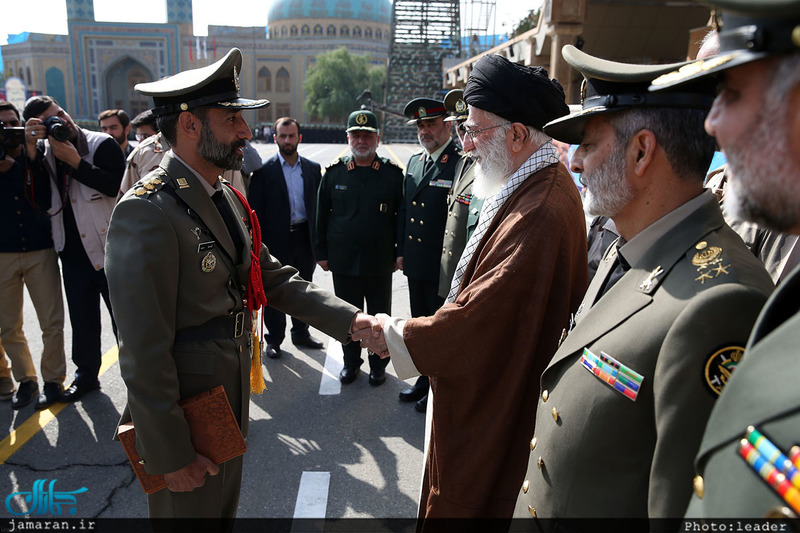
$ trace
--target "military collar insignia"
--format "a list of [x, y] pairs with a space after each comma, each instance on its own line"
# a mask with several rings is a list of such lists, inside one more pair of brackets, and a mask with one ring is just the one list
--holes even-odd
[[348, 161], [346, 167], [348, 171], [350, 171], [354, 170], [355, 166], [355, 164], [353, 160], [349, 160], [351, 161]]
[[376, 171], [380, 169], [380, 163], [377, 159], [372, 163], [371, 167]]
[[201, 262], [201, 270], [205, 273], [210, 273], [214, 271], [216, 267], [217, 260], [214, 254], [209, 251], [203, 258]]
[[660, 265], [648, 274], [648, 275], [638, 288], [645, 292], [650, 292], [653, 288], [657, 281], [658, 276], [660, 276], [664, 271]]
[[445, 154], [441, 157], [440, 161], [442, 164], [446, 164], [449, 159], [449, 154]]
[[190, 188], [188, 181], [184, 178], [177, 178], [176, 181], [180, 189]]

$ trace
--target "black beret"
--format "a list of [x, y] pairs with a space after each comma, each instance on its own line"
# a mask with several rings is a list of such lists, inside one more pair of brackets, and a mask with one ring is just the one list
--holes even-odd
[[550, 80], [546, 69], [539, 67], [529, 67], [513, 63], [500, 55], [488, 54], [475, 63], [464, 90], [464, 99], [469, 105], [495, 114], [512, 122], [519, 122], [540, 130], [548, 122], [569, 113], [563, 89], [556, 79]]

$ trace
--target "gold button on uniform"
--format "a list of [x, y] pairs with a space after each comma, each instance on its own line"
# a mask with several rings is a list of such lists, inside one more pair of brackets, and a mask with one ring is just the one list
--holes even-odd
[[522, 486], [522, 490], [526, 495], [529, 489], [529, 484], [530, 486], [529, 480], [525, 480]]
[[701, 475], [697, 475], [693, 480], [693, 485], [694, 491], [698, 498], [702, 499], [704, 496], [704, 481]]
[[420, 220], [419, 223], [420, 225], [424, 225], [424, 221], [422, 220]]
[[557, 409], [554, 407], [551, 412], [554, 420], [555, 421], [557, 422], [558, 420], [559, 415]]
[[541, 395], [542, 399], [543, 402], [547, 402], [549, 398], [549, 392], [548, 390], [544, 390]]
[[539, 469], [542, 469], [544, 465], [544, 462], [542, 457], [540, 456], [537, 461], [537, 465]]
[[531, 506], [529, 504], [528, 508], [530, 515], [534, 518], [538, 517], [537, 516], [536, 510]]
[[415, 222], [415, 220], [412, 216], [412, 218], [410, 218], [410, 222], [413, 223]]
[[421, 244], [422, 240], [421, 238], [420, 238], [417, 239]]
[[537, 441], [536, 437], [535, 437], [531, 439], [530, 444], [530, 450], [532, 451], [536, 448], [537, 442]]
[[412, 206], [416, 206], [417, 205], [416, 201], [412, 201]]
[[421, 207], [424, 208], [425, 207], [425, 203], [423, 203], [425, 202], [421, 203]]

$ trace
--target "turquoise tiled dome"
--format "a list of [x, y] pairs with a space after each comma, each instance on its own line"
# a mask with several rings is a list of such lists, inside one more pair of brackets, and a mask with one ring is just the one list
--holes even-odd
[[351, 19], [388, 24], [391, 24], [391, 0], [274, 0], [269, 10], [268, 19], [270, 23], [282, 20], [312, 18], [319, 19], [328, 18]]

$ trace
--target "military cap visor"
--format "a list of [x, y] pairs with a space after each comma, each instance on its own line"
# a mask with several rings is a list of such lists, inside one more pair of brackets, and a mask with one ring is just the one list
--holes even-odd
[[209, 107], [239, 110], [260, 108], [269, 105], [269, 101], [265, 99], [257, 100], [246, 99], [239, 96], [239, 76], [241, 71], [242, 57], [239, 48], [232, 48], [222, 59], [208, 66], [181, 72], [158, 81], [137, 84], [134, 89], [141, 94], [153, 97], [154, 103], [153, 113], [158, 116], [176, 113], [199, 107]]
[[352, 112], [348, 118], [346, 133], [349, 133], [353, 131], [359, 131], [378, 132], [378, 124], [377, 117], [370, 111], [361, 110]]
[[714, 85], [707, 84], [678, 92], [654, 93], [648, 92], [648, 87], [653, 79], [686, 63], [676, 63], [664, 65], [640, 65], [615, 62], [594, 57], [579, 50], [570, 44], [561, 49], [564, 60], [585, 77], [581, 90], [581, 110], [551, 121], [544, 126], [544, 132], [557, 140], [571, 144], [581, 144], [585, 122], [593, 116], [632, 108], [657, 107], [709, 109], [713, 101]]
[[800, 0], [713, 0], [714, 7], [722, 8], [723, 12], [717, 15], [717, 25], [719, 29], [720, 51], [717, 55], [692, 62], [674, 71], [654, 79], [650, 91], [658, 91], [681, 85], [705, 77], [718, 77], [723, 71], [773, 55], [800, 51]]
[[417, 98], [409, 102], [404, 109], [403, 114], [411, 120], [406, 121], [408, 125], [413, 125], [420, 121], [429, 120], [433, 120], [446, 115], [447, 111], [443, 102], [438, 100], [427, 98]]

